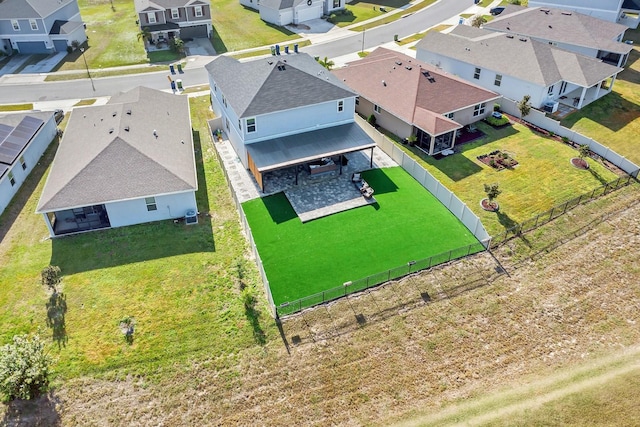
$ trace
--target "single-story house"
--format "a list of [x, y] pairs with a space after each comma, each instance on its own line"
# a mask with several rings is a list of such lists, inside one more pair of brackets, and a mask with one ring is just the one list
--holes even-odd
[[73, 110], [37, 207], [36, 213], [42, 214], [52, 237], [98, 229], [111, 228], [173, 218], [195, 217], [197, 181], [194, 150], [188, 100], [186, 96], [178, 96], [143, 87], [138, 87], [129, 91], [112, 97], [106, 105], [77, 108]]
[[494, 103], [501, 99], [501, 95], [466, 81], [424, 62], [394, 51], [383, 48], [377, 48], [366, 57], [349, 63], [345, 67], [333, 70], [333, 74], [359, 94], [356, 106], [356, 112], [366, 117], [374, 115], [377, 124], [402, 138], [417, 137], [416, 145], [431, 156], [454, 147], [457, 135], [464, 126], [469, 125], [484, 118], [492, 113]]

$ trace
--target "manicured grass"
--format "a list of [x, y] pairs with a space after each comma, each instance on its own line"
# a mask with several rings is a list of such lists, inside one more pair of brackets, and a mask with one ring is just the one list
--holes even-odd
[[[256, 56], [271, 55], [271, 48], [261, 49], [252, 51], [235, 54], [230, 55], [234, 58], [238, 59], [254, 57]], [[299, 48], [303, 48], [303, 47], [311, 45], [311, 42], [307, 40], [297, 43]], [[285, 45], [289, 45], [290, 53], [294, 52], [294, 44], [285, 44], [280, 46], [282, 54], [284, 51]]]
[[[167, 70], [167, 65], [159, 65], [155, 66], [151, 66], [138, 68], [122, 68], [99, 71], [91, 71], [91, 78], [98, 78], [114, 76], [119, 76], [133, 74], [139, 74], [152, 72], [165, 71]], [[46, 76], [45, 81], [62, 81], [80, 79], [88, 78], [86, 71], [79, 71], [81, 72], [68, 74], [66, 73], [53, 73]]]
[[[409, 2], [406, 0], [387, 0], [380, 3], [376, 3], [357, 1], [346, 4], [346, 13], [342, 13], [339, 11], [333, 13], [331, 18], [333, 23], [340, 27], [348, 26], [355, 23], [360, 22], [393, 12], [397, 9], [407, 5]], [[386, 12], [380, 10], [381, 6]]]
[[96, 101], [96, 99], [85, 99], [81, 100], [73, 105], [76, 106], [86, 106], [94, 104]]
[[[425, 156], [420, 150], [401, 145], [405, 151], [411, 152], [429, 171], [473, 210], [480, 218], [490, 234], [496, 234], [536, 215], [615, 179], [616, 175], [594, 160], [589, 160], [591, 168], [587, 171], [575, 169], [570, 163], [570, 158], [577, 156], [577, 151], [558, 141], [540, 136], [528, 128], [518, 124], [500, 129], [495, 129], [483, 123], [478, 123], [478, 128], [487, 134], [479, 140], [459, 146], [461, 153], [438, 160]], [[514, 169], [498, 171], [481, 163], [476, 157], [496, 150], [507, 151], [520, 163]], [[502, 193], [498, 198], [501, 210], [497, 213], [490, 213], [480, 208], [479, 203], [484, 196], [483, 183], [499, 183]]]
[[[568, 116], [560, 123], [564, 126], [573, 129], [595, 140], [619, 153], [640, 166], [640, 152], [637, 148], [637, 137], [640, 133], [640, 47], [635, 46], [630, 55], [626, 69], [619, 74], [611, 93]], [[640, 30], [628, 30], [624, 39], [636, 40], [636, 43], [640, 42]]]
[[[367, 29], [386, 24], [397, 20], [402, 18], [402, 16], [410, 13], [414, 13], [434, 3], [437, 0], [425, 0], [423, 1], [403, 10], [396, 13], [386, 13], [384, 18], [365, 25], [362, 25], [351, 28], [351, 30], [356, 31], [362, 31], [366, 28]], [[366, 19], [361, 19], [357, 16], [354, 22], [360, 22]]]
[[29, 103], [25, 103], [27, 104], [16, 104], [4, 105], [0, 105], [0, 111], [15, 111], [32, 110], [33, 108], [33, 104]]
[[[51, 352], [57, 360], [55, 368], [58, 383], [63, 379], [93, 374], [116, 377], [130, 373], [144, 375], [150, 380], [188, 366], [190, 360], [219, 359], [216, 365], [223, 366], [232, 360], [227, 355], [263, 344], [265, 338], [278, 333], [274, 327], [262, 329], [261, 322], [268, 322], [261, 290], [254, 288], [259, 279], [254, 265], [245, 260], [246, 241], [241, 233], [236, 211], [211, 145], [205, 120], [210, 117], [209, 96], [190, 99], [199, 187], [196, 197], [199, 211], [203, 213], [197, 225], [175, 224], [170, 220], [50, 240], [42, 217], [34, 213], [57, 143], [53, 144], [14, 201], [0, 218], [0, 283], [8, 285], [0, 287], [0, 343], [5, 344], [14, 334], [41, 329], [43, 335], [51, 339], [53, 331], [46, 326], [48, 294], [40, 284], [40, 270], [50, 263], [62, 268], [63, 280], [62, 290], [66, 302], [65, 333], [59, 341], [52, 340]], [[137, 322], [133, 345], [127, 345], [118, 329], [118, 321], [125, 316], [134, 316]], [[255, 307], [245, 306], [240, 297], [240, 282], [258, 298]], [[238, 276], [238, 268], [242, 268], [242, 281]]]
[[394, 268], [404, 266], [410, 261], [423, 259], [478, 242], [475, 237], [433, 196], [400, 167], [366, 171], [363, 176], [375, 190], [377, 204], [358, 208], [311, 221], [303, 224], [296, 215], [283, 193], [247, 202], [242, 205], [248, 219], [269, 280], [273, 298], [277, 305], [339, 286], [348, 281], [353, 281]]
[[403, 45], [420, 40], [426, 36], [427, 32], [436, 31], [440, 32], [452, 26], [450, 25], [441, 24], [430, 29], [422, 33], [417, 33], [396, 42], [399, 45]]

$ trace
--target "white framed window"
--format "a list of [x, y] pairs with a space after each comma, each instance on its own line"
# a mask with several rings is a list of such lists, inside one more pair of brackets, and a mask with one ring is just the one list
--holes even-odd
[[18, 31], [20, 30], [20, 26], [18, 21], [16, 20], [11, 20], [12, 26], [14, 31]]
[[227, 108], [227, 103], [226, 99], [224, 95], [222, 95], [222, 102], [225, 108]]
[[474, 108], [473, 116], [478, 116], [484, 114], [486, 105], [486, 103], [482, 103], [482, 104], [475, 105]]
[[494, 82], [494, 85], [499, 87], [500, 86], [501, 86], [502, 75], [496, 74]]
[[16, 182], [14, 175], [11, 171], [8, 174], [8, 178], [11, 185], [12, 186], [14, 186]]
[[179, 9], [174, 8], [172, 9], [171, 10], [171, 15], [172, 19], [179, 19]]
[[548, 95], [552, 95], [553, 94], [554, 86], [555, 85], [551, 85], [548, 89]]
[[26, 162], [23, 156], [20, 156], [19, 160], [22, 168], [24, 170], [26, 170], [27, 166]]
[[340, 0], [333, 0], [333, 8], [339, 8], [340, 6]]
[[359, 105], [359, 97], [356, 97], [355, 100], [355, 105]]
[[379, 114], [381, 112], [381, 108], [378, 106], [380, 105], [374, 104], [374, 111]]
[[475, 79], [479, 79], [481, 74], [481, 69], [477, 67], [475, 67], [473, 78]]
[[155, 211], [157, 210], [157, 206], [156, 202], [155, 197], [147, 197], [146, 199], [145, 197], [145, 202], [147, 210], [148, 211]]
[[241, 132], [242, 129], [242, 123], [241, 119], [238, 119], [238, 127]]
[[30, 19], [29, 21], [31, 29], [31, 30], [36, 31], [38, 30], [38, 25], [36, 20], [34, 19]]
[[343, 100], [339, 100], [337, 106], [337, 111], [340, 112], [344, 111], [344, 102]]
[[453, 119], [454, 115], [454, 112], [450, 112], [452, 113], [444, 114], [445, 118], [446, 117], [450, 119]]
[[202, 6], [195, 6], [194, 9], [195, 17], [202, 17], [203, 15], [203, 11]]
[[565, 93], [567, 86], [567, 82], [565, 81], [564, 80], [561, 84], [560, 90], [559, 93], [561, 94]]
[[256, 119], [254, 118], [248, 118], [247, 120], [246, 118], [247, 132], [250, 133], [255, 132], [256, 130]]
[[147, 15], [148, 23], [153, 24], [157, 22], [155, 12], [148, 12]]
[[227, 131], [230, 131], [230, 124], [228, 118], [225, 118], [225, 124]]

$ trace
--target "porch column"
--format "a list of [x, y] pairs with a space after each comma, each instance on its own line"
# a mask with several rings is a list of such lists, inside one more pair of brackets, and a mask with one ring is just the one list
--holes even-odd
[[606, 81], [604, 80], [603, 80], [599, 82], [596, 89], [595, 97], [594, 101], [595, 100], [599, 99], [599, 94], [602, 84]]
[[55, 234], [52, 225], [48, 216], [47, 213], [44, 213], [42, 214], [48, 229], [50, 234], [50, 237], [55, 237]]
[[458, 130], [455, 130], [451, 132], [453, 132], [452, 141], [450, 148], [451, 150], [455, 146], [455, 142]]
[[613, 74], [615, 75], [611, 76], [612, 79], [609, 87], [609, 91], [610, 93], [613, 89], [614, 83], [616, 80], [617, 74]]
[[434, 151], [435, 143], [436, 136], [433, 136], [429, 135], [431, 136], [430, 141], [428, 156], [432, 156]]
[[583, 103], [586, 93], [587, 89], [588, 89], [587, 87], [583, 87], [582, 90], [578, 104], [578, 109], [582, 108]]
[[373, 168], [373, 158], [374, 148], [376, 147], [372, 147], [371, 149], [370, 162], [370, 168]]

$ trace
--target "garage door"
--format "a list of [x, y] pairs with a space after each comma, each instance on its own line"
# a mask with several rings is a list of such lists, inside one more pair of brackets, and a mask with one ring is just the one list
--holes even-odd
[[307, 7], [305, 3], [305, 7], [301, 6], [297, 7], [295, 10], [297, 17], [297, 23], [299, 23], [310, 20], [315, 19], [321, 18], [322, 14], [322, 5], [317, 6], [308, 6]]
[[17, 50], [22, 54], [30, 54], [45, 53], [49, 53], [46, 47], [44, 42], [17, 42]]
[[206, 38], [208, 36], [207, 31], [207, 25], [197, 25], [199, 26], [184, 27], [180, 29], [180, 36], [182, 39], [191, 38], [202, 37]]
[[53, 43], [54, 43], [54, 47], [57, 52], [66, 52], [67, 48], [67, 41], [65, 40], [54, 40]]

